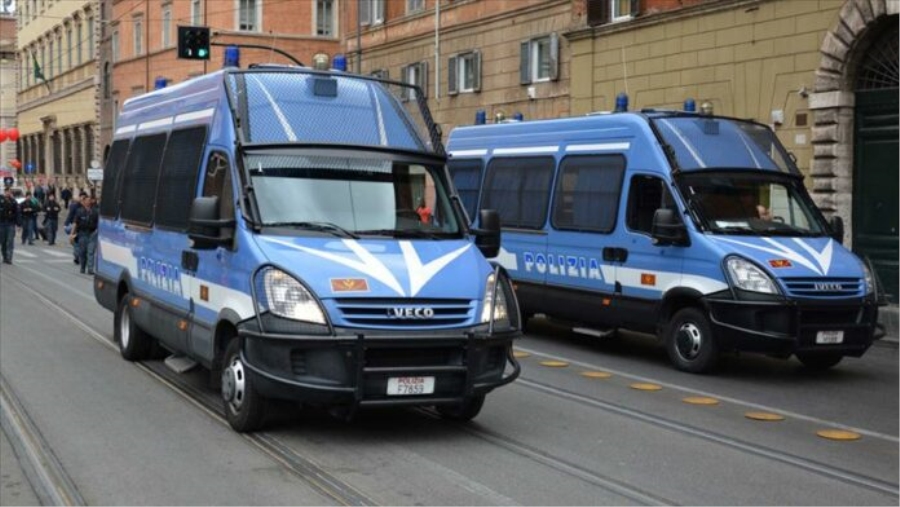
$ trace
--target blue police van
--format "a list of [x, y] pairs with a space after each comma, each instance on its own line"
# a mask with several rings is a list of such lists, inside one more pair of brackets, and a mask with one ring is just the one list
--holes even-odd
[[645, 110], [560, 119], [467, 126], [452, 130], [448, 143], [451, 176], [470, 216], [482, 208], [498, 210], [504, 235], [498, 259], [514, 281], [524, 320], [538, 313], [570, 324], [577, 331], [600, 336], [621, 328], [658, 335], [675, 367], [692, 373], [713, 370], [721, 351], [753, 351], [786, 358], [793, 354], [808, 367], [822, 369], [835, 365], [845, 356], [861, 356], [883, 332], [877, 322], [878, 301], [872, 267], [842, 246], [843, 226], [839, 217], [828, 223], [809, 197], [793, 159], [768, 127], [754, 122], [686, 112]]
[[471, 229], [446, 169], [446, 155], [420, 89], [401, 83], [306, 67], [252, 66], [246, 69], [228, 68], [127, 100], [120, 113], [104, 170], [94, 291], [98, 303], [115, 313], [114, 335], [124, 359], [135, 361], [168, 355], [179, 370], [202, 364], [220, 381], [225, 415], [234, 430], [245, 432], [262, 427], [271, 399], [293, 400], [349, 417], [360, 407], [431, 406], [447, 418], [467, 420], [477, 415], [488, 392], [515, 379], [521, 370], [511, 351], [513, 339], [521, 335], [518, 304], [504, 268], [488, 263], [501, 244], [497, 213], [485, 211], [480, 230]]

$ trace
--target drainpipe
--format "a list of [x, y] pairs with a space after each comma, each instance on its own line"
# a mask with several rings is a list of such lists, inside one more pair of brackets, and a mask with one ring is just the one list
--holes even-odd
[[361, 21], [361, 5], [364, 0], [357, 0], [357, 47], [356, 70], [356, 74], [361, 74], [361, 60], [362, 56], [361, 37], [362, 24]]
[[441, 69], [440, 52], [440, 4], [441, 0], [436, 0], [435, 5], [435, 77], [434, 81], [435, 89], [435, 98], [436, 102], [440, 102], [440, 67]]

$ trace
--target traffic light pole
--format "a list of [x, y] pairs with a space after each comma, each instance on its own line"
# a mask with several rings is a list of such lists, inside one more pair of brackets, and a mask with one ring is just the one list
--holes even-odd
[[275, 52], [287, 58], [299, 66], [304, 66], [304, 64], [288, 53], [272, 46], [267, 46], [254, 44], [234, 43], [230, 43], [210, 42], [210, 46], [221, 46], [226, 47], [231, 46], [235, 46], [239, 48], [258, 49]]

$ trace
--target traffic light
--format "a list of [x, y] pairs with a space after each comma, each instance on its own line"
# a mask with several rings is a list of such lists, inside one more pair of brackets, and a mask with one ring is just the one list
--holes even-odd
[[190, 26], [178, 26], [178, 57], [186, 59], [208, 60], [210, 57], [210, 30], [208, 27]]

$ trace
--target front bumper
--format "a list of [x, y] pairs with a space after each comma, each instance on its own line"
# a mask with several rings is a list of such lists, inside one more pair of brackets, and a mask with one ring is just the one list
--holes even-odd
[[[809, 300], [787, 300], [750, 301], [711, 297], [705, 300], [717, 340], [723, 349], [757, 352], [785, 356], [792, 354], [810, 352], [836, 352], [848, 356], [859, 357], [870, 347], [873, 341], [884, 336], [883, 328], [877, 321], [878, 306], [874, 299], [869, 298], [835, 301]], [[842, 343], [826, 344], [817, 344], [817, 336], [820, 331], [843, 331]]]
[[[242, 359], [257, 389], [263, 396], [291, 400], [315, 405], [360, 407], [456, 404], [476, 396], [482, 395], [517, 378], [522, 368], [512, 354], [512, 340], [521, 334], [519, 330], [489, 335], [479, 327], [462, 331], [423, 332], [419, 334], [374, 332], [356, 329], [336, 328], [334, 335], [282, 334], [260, 331], [254, 319], [239, 325], [238, 333], [242, 340]], [[430, 394], [397, 396], [387, 394], [387, 385], [390, 377], [435, 376], [434, 392]]]

